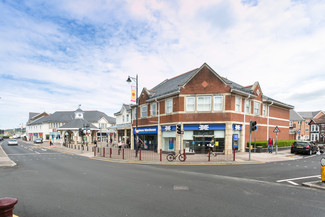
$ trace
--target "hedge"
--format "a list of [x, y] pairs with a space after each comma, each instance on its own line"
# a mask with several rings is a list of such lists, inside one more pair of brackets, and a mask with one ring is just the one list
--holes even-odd
[[[287, 147], [292, 145], [296, 140], [279, 140], [277, 141], [278, 147]], [[267, 141], [256, 141], [256, 147], [258, 146], [262, 146], [263, 148], [267, 148]], [[252, 140], [251, 145], [253, 145], [254, 147], [255, 142], [253, 141]], [[249, 141], [247, 144], [247, 147], [249, 147]], [[275, 143], [274, 145], [276, 145]]]

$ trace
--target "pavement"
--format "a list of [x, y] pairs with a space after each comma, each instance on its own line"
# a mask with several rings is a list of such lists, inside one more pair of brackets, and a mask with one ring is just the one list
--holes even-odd
[[11, 167], [16, 166], [16, 163], [10, 159], [6, 153], [4, 151], [1, 145], [2, 143], [1, 141], [0, 144], [0, 167]]
[[[304, 157], [301, 155], [291, 154], [290, 149], [280, 150], [276, 153], [276, 152], [271, 153], [265, 152], [259, 153], [251, 152], [250, 155], [249, 152], [239, 152], [235, 154], [235, 161], [215, 161], [211, 162], [203, 161], [187, 161], [183, 162], [177, 161], [172, 162], [164, 161], [162, 162], [158, 161], [150, 161], [128, 160], [116, 159], [98, 156], [94, 156], [94, 152], [90, 151], [83, 151], [75, 149], [71, 149], [60, 145], [61, 144], [55, 144], [50, 147], [48, 143], [38, 144], [36, 145], [31, 142], [27, 142], [33, 145], [59, 152], [74, 155], [78, 155], [89, 158], [97, 160], [112, 162], [120, 163], [141, 164], [148, 164], [171, 165], [232, 165], [255, 164], [260, 164], [272, 162], [286, 161], [302, 159]], [[0, 142], [0, 167], [11, 167], [16, 166], [16, 163], [9, 158], [2, 148]], [[317, 181], [315, 182], [307, 182], [302, 185], [314, 188], [321, 189], [325, 190], [325, 183], [321, 181]]]

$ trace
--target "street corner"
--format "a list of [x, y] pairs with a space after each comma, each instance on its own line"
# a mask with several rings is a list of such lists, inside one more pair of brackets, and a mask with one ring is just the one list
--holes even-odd
[[15, 167], [17, 164], [13, 161], [7, 158], [8, 159], [0, 159], [0, 167]]
[[325, 182], [319, 181], [314, 181], [310, 182], [306, 182], [302, 184], [304, 186], [317, 189], [325, 190]]

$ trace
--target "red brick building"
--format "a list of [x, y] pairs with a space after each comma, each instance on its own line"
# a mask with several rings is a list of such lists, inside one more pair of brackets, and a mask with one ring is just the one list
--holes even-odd
[[[256, 141], [265, 140], [269, 137], [275, 138], [273, 131], [276, 126], [281, 130], [277, 139], [282, 140], [289, 139], [289, 110], [294, 107], [270, 98], [264, 95], [258, 81], [252, 85], [244, 87], [221, 76], [205, 63], [201, 67], [162, 82], [152, 89], [148, 91], [145, 87], [139, 97], [138, 120], [138, 132], [135, 131], [136, 122], [134, 115], [132, 124], [133, 128], [131, 148], [134, 148], [134, 136], [138, 134], [143, 148], [150, 150], [177, 151], [184, 148], [188, 152], [205, 153], [207, 149], [207, 145], [213, 138], [215, 142], [215, 149], [224, 150], [226, 154], [230, 154], [233, 147], [241, 151], [245, 151], [245, 145], [249, 140], [249, 123], [251, 119], [257, 122], [258, 128], [256, 135]], [[176, 124], [181, 124], [184, 134], [178, 135], [176, 129]], [[135, 114], [135, 105], [132, 112]]]

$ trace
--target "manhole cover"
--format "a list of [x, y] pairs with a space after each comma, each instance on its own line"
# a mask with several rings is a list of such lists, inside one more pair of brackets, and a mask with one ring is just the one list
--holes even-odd
[[189, 187], [187, 186], [174, 185], [173, 188], [173, 190], [184, 191], [188, 191], [189, 189]]

